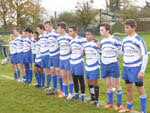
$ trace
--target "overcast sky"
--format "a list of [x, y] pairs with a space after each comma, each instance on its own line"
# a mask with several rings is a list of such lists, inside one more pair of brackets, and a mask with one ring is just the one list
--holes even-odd
[[[73, 10], [71, 11], [75, 10], [76, 3], [79, 1], [81, 2], [84, 1], [88, 1], [86, 0], [43, 0], [42, 5], [47, 9], [49, 9], [47, 10], [51, 13], [55, 11], [57, 11], [59, 13], [64, 11], [68, 11]], [[94, 2], [93, 7], [96, 8], [101, 9], [99, 8], [105, 9], [105, 0], [94, 0]]]
[[[90, 1], [88, 0], [43, 0], [42, 5], [48, 10], [49, 14], [53, 15], [52, 14], [55, 12], [53, 11], [57, 11], [59, 13], [64, 11], [68, 11], [73, 10], [71, 11], [75, 10], [75, 6], [78, 1], [82, 2], [83, 1]], [[106, 5], [105, 7], [105, 0], [94, 0], [94, 2], [93, 7], [96, 8], [101, 9], [99, 8], [104, 9], [105, 9]], [[140, 6], [145, 5], [144, 2], [145, 4], [145, 0], [135, 0], [137, 1], [136, 4], [138, 4]], [[146, 1], [150, 1], [150, 0], [146, 0]]]

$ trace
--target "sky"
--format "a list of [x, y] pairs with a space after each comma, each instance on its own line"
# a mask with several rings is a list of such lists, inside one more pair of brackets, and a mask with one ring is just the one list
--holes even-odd
[[[43, 5], [45, 9], [47, 9], [49, 14], [52, 15], [54, 14], [54, 10], [55, 11], [58, 13], [60, 13], [64, 11], [71, 11], [75, 10], [76, 3], [79, 1], [81, 2], [84, 1], [90, 1], [88, 0], [43, 0], [42, 2], [42, 6]], [[106, 5], [105, 7], [105, 0], [94, 0], [94, 2], [93, 7], [96, 8], [101, 9], [105, 9]], [[145, 3], [144, 5], [145, 1], [149, 1], [150, 3], [150, 0], [136, 0], [136, 3], [135, 4], [139, 6], [141, 6], [145, 5]]]
[[[84, 1], [88, 1], [86, 0], [43, 0], [42, 3], [43, 6], [48, 10], [50, 14], [53, 14], [54, 12], [55, 11], [59, 13], [63, 12], [64, 11], [71, 11], [75, 10], [76, 3], [79, 1], [81, 2]], [[105, 9], [105, 0], [94, 0], [94, 2], [93, 7], [96, 8], [101, 9], [99, 8]]]

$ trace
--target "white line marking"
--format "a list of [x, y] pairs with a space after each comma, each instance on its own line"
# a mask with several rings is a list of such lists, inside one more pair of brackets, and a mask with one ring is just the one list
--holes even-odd
[[[15, 79], [6, 75], [0, 75], [2, 77], [10, 80], [14, 80]], [[104, 106], [108, 104], [107, 103], [103, 101], [99, 100], [99, 104]], [[131, 112], [128, 113], [139, 113], [139, 111], [135, 110], [134, 110]], [[87, 101], [91, 98], [86, 97], [88, 98], [85, 98], [86, 102]], [[115, 105], [114, 107], [116, 107]]]

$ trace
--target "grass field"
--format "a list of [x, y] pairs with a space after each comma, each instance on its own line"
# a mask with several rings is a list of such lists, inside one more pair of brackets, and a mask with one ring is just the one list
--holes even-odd
[[[18, 82], [7, 79], [0, 76], [0, 113], [113, 113], [116, 111], [113, 109], [105, 110], [103, 104], [102, 106], [101, 104], [99, 108], [96, 108], [92, 105], [87, 103], [82, 103], [81, 100], [73, 101], [68, 101], [65, 99], [58, 99], [57, 96], [47, 96], [45, 91], [38, 89], [23, 83], [18, 83]], [[149, 78], [150, 72], [150, 63], [149, 61], [145, 75], [145, 81], [144, 83], [148, 98], [147, 105], [147, 113], [150, 113], [150, 76]], [[99, 100], [107, 102], [106, 86], [105, 86], [104, 82], [101, 78], [99, 81], [100, 91], [100, 95]], [[10, 64], [9, 64], [5, 66], [0, 65], [0, 75], [5, 75], [13, 77], [12, 69]], [[140, 104], [139, 93], [138, 95], [136, 88], [134, 91], [134, 107], [133, 107], [135, 110], [140, 111]], [[150, 52], [150, 42], [149, 38], [150, 34], [142, 33], [141, 32], [140, 36], [143, 37], [146, 43], [148, 49]], [[125, 84], [123, 80], [121, 80], [121, 85], [123, 89], [123, 104], [125, 107], [127, 98], [126, 97], [126, 89]], [[86, 96], [89, 97], [89, 93], [87, 85], [86, 86]], [[122, 73], [122, 59], [120, 62], [120, 70]], [[116, 104], [116, 96], [114, 92], [114, 104]], [[4, 39], [4, 40], [8, 40], [8, 35], [6, 36], [5, 34]], [[4, 58], [0, 58], [0, 63], [1, 61]], [[123, 36], [119, 37], [122, 39]], [[99, 37], [98, 37], [96, 38], [101, 38]]]

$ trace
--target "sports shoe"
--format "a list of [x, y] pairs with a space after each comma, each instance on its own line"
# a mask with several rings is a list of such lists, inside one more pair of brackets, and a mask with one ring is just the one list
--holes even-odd
[[52, 89], [48, 91], [47, 95], [56, 95], [57, 93], [57, 89], [53, 88]]
[[69, 93], [69, 94], [66, 99], [69, 100], [71, 100], [73, 97], [73, 95]]
[[108, 104], [104, 107], [107, 108], [113, 108], [113, 104]]
[[65, 92], [60, 91], [58, 98], [61, 98], [66, 97], [64, 93]]
[[95, 101], [94, 105], [95, 107], [99, 107], [99, 102]]
[[116, 111], [123, 110], [124, 109], [122, 105], [117, 105], [115, 108]]
[[91, 104], [95, 103], [95, 99], [91, 99], [87, 102]]
[[119, 111], [120, 112], [131, 112], [133, 110], [131, 109], [125, 108]]
[[45, 90], [45, 86], [41, 86], [40, 88], [41, 90]]
[[38, 84], [34, 86], [37, 88], [40, 88], [42, 86], [39, 86]]

